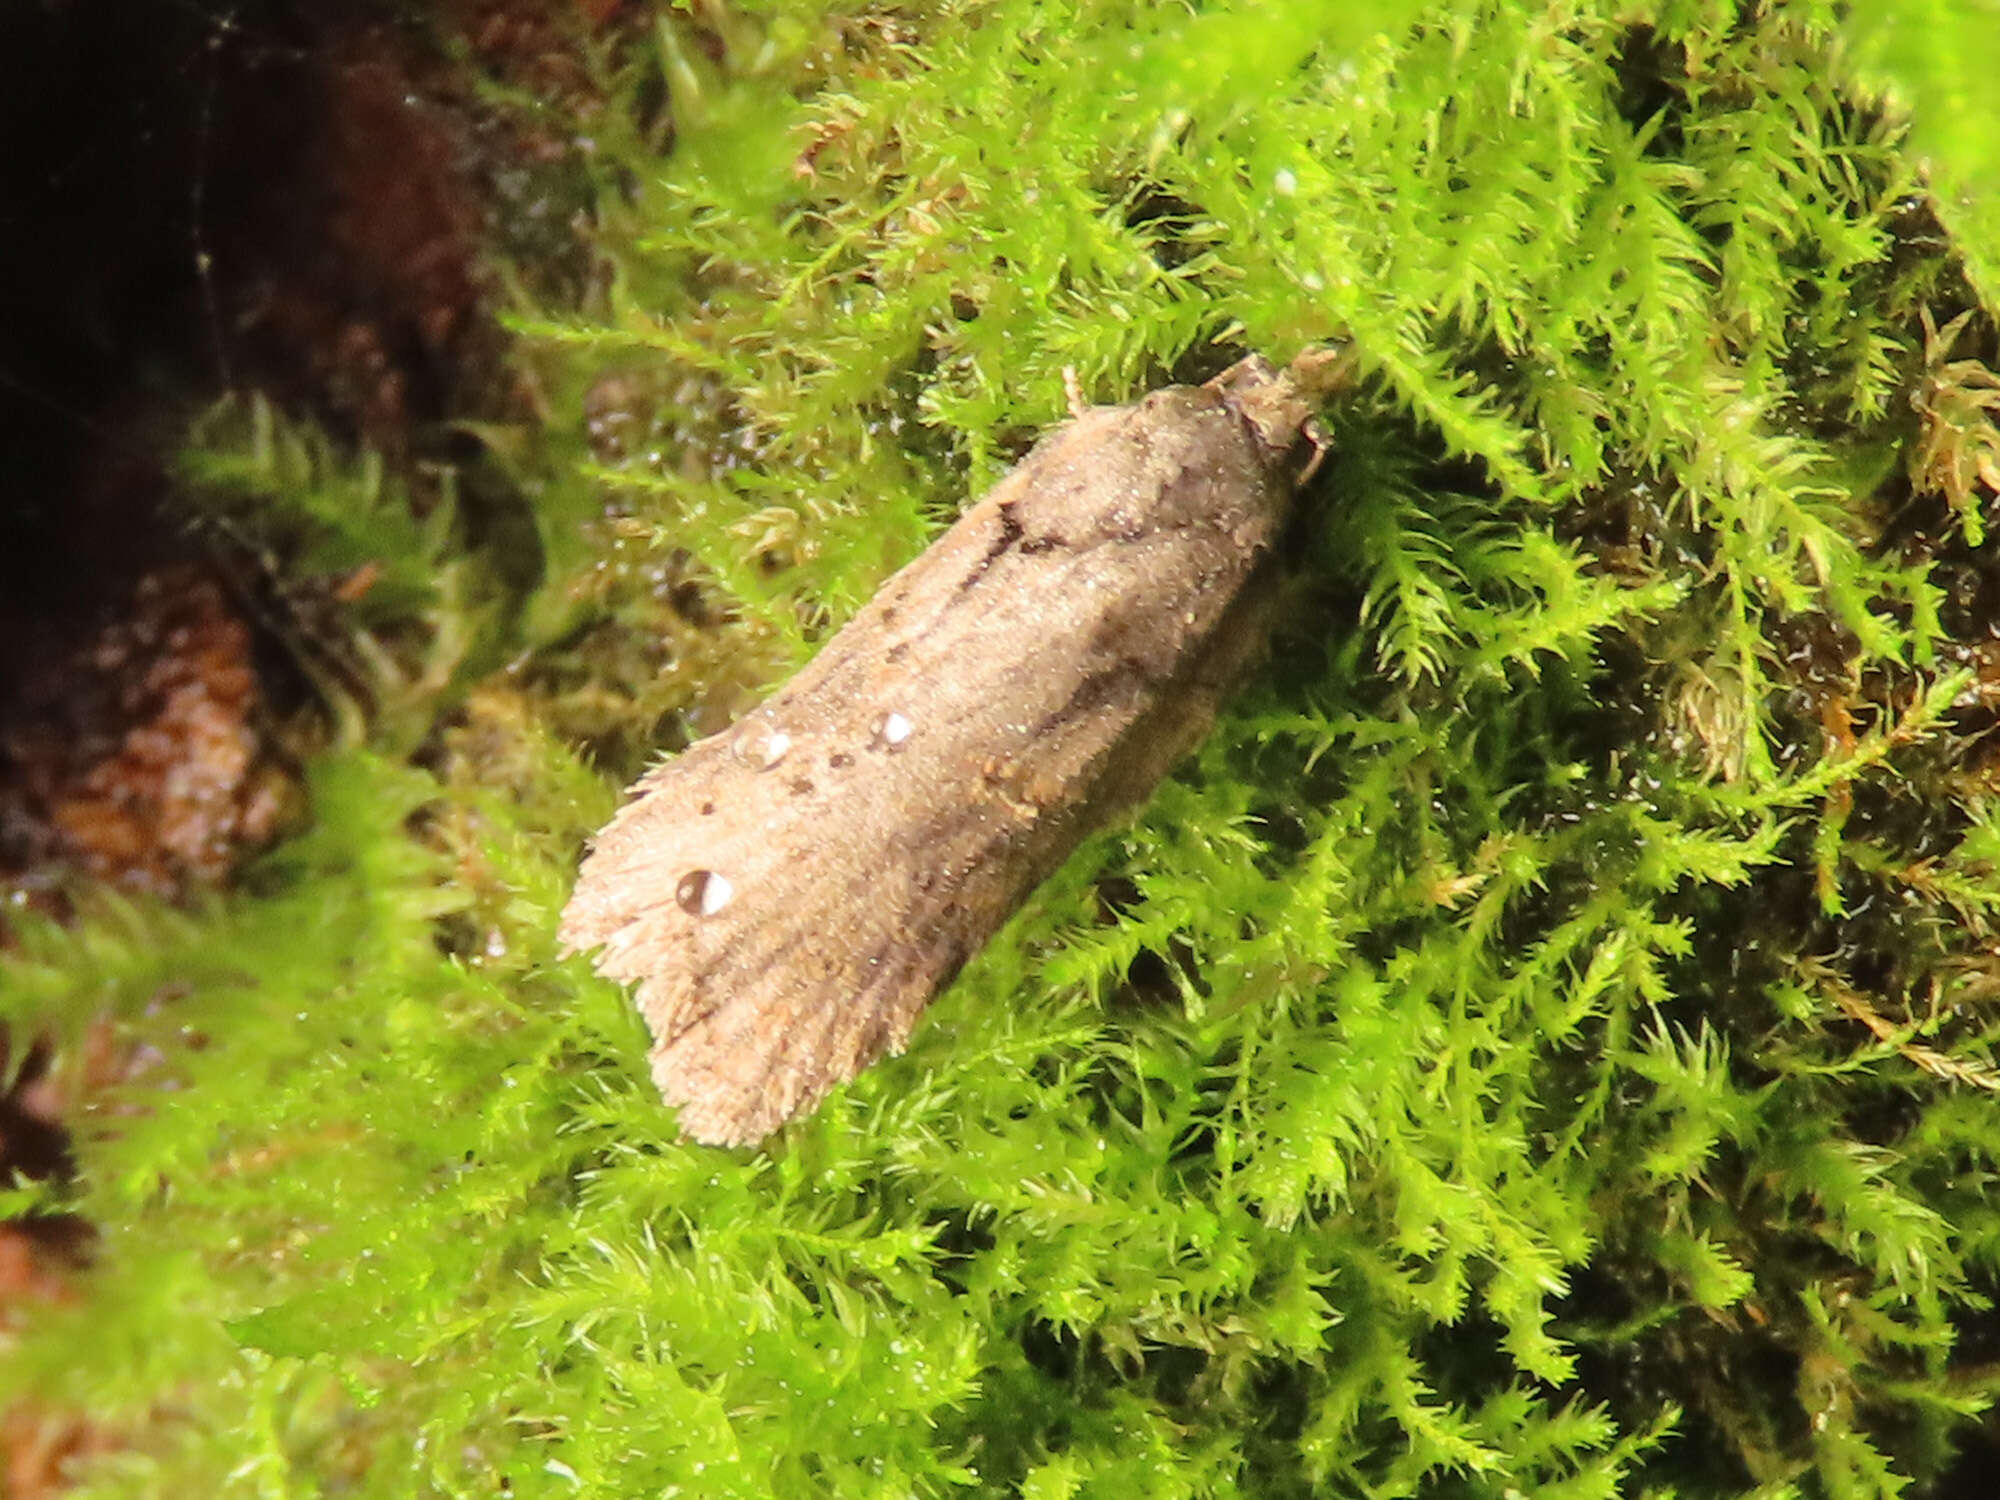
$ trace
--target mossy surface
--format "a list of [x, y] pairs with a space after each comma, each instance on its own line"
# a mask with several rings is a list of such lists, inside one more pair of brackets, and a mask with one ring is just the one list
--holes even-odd
[[[84, 1411], [124, 1441], [80, 1476], [83, 1496], [222, 1495], [1829, 1496], [1924, 1494], [1992, 1444], [2000, 887], [1992, 750], [2000, 583], [1986, 529], [2000, 472], [1991, 326], [1879, 86], [1945, 87], [1862, 9], [1844, 40], [1832, 5], [1249, 4], [1200, 8], [995, 1], [913, 9], [758, 5], [698, 30], [666, 8], [629, 90], [671, 100], [671, 150], [615, 112], [598, 123], [601, 300], [584, 315], [519, 320], [549, 426], [514, 451], [537, 567], [470, 527], [365, 521], [303, 493], [327, 464], [195, 471], [274, 500], [344, 562], [376, 552], [405, 606], [364, 638], [380, 692], [311, 778], [316, 822], [227, 901], [190, 913], [107, 905], [70, 933], [31, 927], [0, 970], [5, 1019], [71, 1045], [106, 1012], [150, 1063], [80, 1120], [78, 1180], [11, 1199], [84, 1213], [104, 1235], [82, 1295], [9, 1331], [0, 1390]], [[1088, 842], [929, 1014], [911, 1045], [758, 1151], [678, 1145], [627, 1000], [552, 945], [578, 848], [651, 747], [714, 729], [787, 671], [1063, 410], [1065, 368], [1105, 401], [1260, 350], [1280, 359], [1344, 331], [1360, 351], [1272, 657], [1204, 747], [1134, 823]], [[1984, 143], [1933, 115], [1926, 149], [1976, 181]]]

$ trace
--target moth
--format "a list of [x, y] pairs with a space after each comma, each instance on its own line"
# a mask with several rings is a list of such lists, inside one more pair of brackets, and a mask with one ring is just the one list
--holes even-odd
[[1140, 801], [1208, 729], [1220, 702], [1263, 643], [1292, 498], [1326, 450], [1313, 410], [1341, 356], [1318, 351], [1283, 372], [1253, 355], [1202, 385], [1164, 387], [1129, 405], [1078, 408], [851, 619], [787, 685], [732, 727], [646, 773], [586, 856], [559, 931], [566, 952], [595, 949], [600, 974], [632, 983], [652, 1036], [651, 1072], [686, 1136], [712, 1145], [757, 1142], [885, 1053], [902, 1051], [917, 1016], [1085, 835]]

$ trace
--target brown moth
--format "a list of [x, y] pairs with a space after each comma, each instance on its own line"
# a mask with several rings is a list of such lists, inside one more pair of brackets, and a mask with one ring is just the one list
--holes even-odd
[[1219, 703], [1263, 641], [1279, 540], [1296, 489], [1324, 451], [1307, 390], [1329, 386], [1323, 355], [1281, 372], [1252, 356], [1202, 386], [1162, 388], [1127, 406], [1085, 408], [1051, 433], [928, 549], [904, 568], [781, 690], [737, 724], [646, 774], [587, 854], [560, 930], [567, 952], [596, 948], [599, 973], [630, 983], [653, 1035], [652, 1073], [688, 1137], [715, 1144], [755, 1142], [907, 1039], [917, 1015], [1085, 835], [1143, 798], [1208, 729]]

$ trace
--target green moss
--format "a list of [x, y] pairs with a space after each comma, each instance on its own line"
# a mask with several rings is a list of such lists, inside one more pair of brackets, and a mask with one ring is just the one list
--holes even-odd
[[[911, 12], [768, 5], [698, 35], [667, 11], [630, 86], [665, 77], [676, 144], [662, 157], [601, 121], [602, 305], [520, 320], [554, 417], [532, 470], [542, 574], [528, 595], [465, 626], [524, 665], [475, 689], [447, 673], [450, 725], [416, 767], [377, 743], [316, 767], [316, 831], [267, 863], [251, 893], [191, 916], [108, 909], [73, 933], [34, 932], [4, 970], [9, 1021], [61, 1029], [104, 1009], [161, 1058], [83, 1121], [80, 1179], [58, 1196], [106, 1234], [85, 1301], [35, 1314], [14, 1341], [3, 1382], [128, 1435], [81, 1494], [866, 1494], [1888, 1497], [1940, 1484], [1987, 1410], [2000, 1218], [1991, 1204], [1996, 825], [1981, 739], [1992, 727], [1986, 321], [1923, 205], [1911, 147], [1844, 62], [1829, 6], [1119, 6], [1002, 1]], [[621, 774], [647, 744], [709, 729], [796, 663], [1063, 408], [1063, 369], [1104, 400], [1259, 349], [1281, 358], [1346, 328], [1363, 359], [1269, 668], [1137, 823], [1087, 844], [938, 1004], [912, 1044], [759, 1152], [682, 1147], [644, 1075], [642, 1029], [621, 995], [551, 947], [577, 846], [615, 795], [564, 746], [585, 739]], [[421, 578], [439, 538], [414, 528], [388, 563]]]

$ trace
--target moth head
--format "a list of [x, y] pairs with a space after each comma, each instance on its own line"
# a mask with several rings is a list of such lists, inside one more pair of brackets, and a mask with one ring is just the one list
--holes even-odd
[[1274, 464], [1283, 464], [1304, 445], [1310, 453], [1295, 479], [1300, 485], [1308, 481], [1323, 460], [1331, 444], [1315, 413], [1322, 399], [1351, 378], [1355, 363], [1352, 343], [1343, 342], [1307, 350], [1282, 371], [1259, 354], [1246, 357], [1206, 383], [1234, 409], [1269, 454]]

